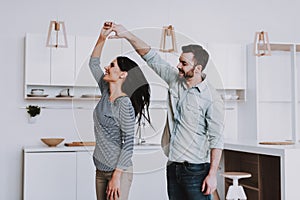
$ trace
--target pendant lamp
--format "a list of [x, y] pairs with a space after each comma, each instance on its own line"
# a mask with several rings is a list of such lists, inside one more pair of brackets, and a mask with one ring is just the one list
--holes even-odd
[[48, 47], [63, 48], [67, 48], [68, 46], [66, 32], [65, 25], [63, 21], [50, 21], [50, 23], [48, 33], [46, 46]]
[[172, 25], [168, 25], [170, 26], [164, 26], [162, 30], [162, 33], [160, 47], [160, 51], [165, 52], [171, 53], [172, 52], [177, 52], [176, 42], [175, 33], [174, 29]]
[[254, 48], [254, 55], [259, 56], [270, 56], [271, 54], [271, 50], [269, 41], [268, 34], [267, 32], [261, 31], [262, 32], [257, 32], [255, 33]]

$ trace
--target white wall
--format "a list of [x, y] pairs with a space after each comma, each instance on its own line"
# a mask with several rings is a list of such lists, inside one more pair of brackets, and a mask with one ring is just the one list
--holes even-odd
[[24, 64], [24, 37], [26, 32], [33, 33], [46, 33], [50, 20], [57, 19], [65, 21], [68, 34], [88, 36], [97, 35], [100, 28], [105, 20], [111, 20], [123, 24], [129, 29], [134, 29], [146, 27], [160, 27], [170, 24], [174, 25], [175, 30], [189, 37], [194, 41], [251, 43], [254, 38], [254, 32], [262, 29], [269, 32], [270, 41], [278, 42], [300, 42], [300, 26], [297, 22], [297, 15], [300, 4], [297, 0], [282, 1], [278, 0], [254, 0], [250, 1], [230, 0], [226, 1], [218, 0], [190, 0], [182, 1], [160, 0], [142, 1], [138, 0], [112, 1], [90, 0], [86, 1], [56, 0], [49, 1], [31, 0], [15, 0], [7, 1], [1, 0], [0, 5], [0, 22], [1, 26], [0, 37], [0, 56], [1, 76], [0, 80], [1, 96], [1, 114], [0, 177], [0, 200], [16, 200], [22, 198], [22, 146], [41, 144], [39, 139], [44, 136], [63, 136], [69, 140], [74, 140], [78, 138], [71, 109], [43, 109], [40, 118], [36, 124], [28, 124], [26, 110], [20, 108], [35, 102], [23, 100]]

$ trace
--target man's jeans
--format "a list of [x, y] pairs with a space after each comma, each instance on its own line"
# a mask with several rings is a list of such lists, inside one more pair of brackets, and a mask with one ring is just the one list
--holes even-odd
[[211, 200], [213, 196], [209, 195], [204, 195], [201, 191], [203, 181], [207, 175], [209, 171], [210, 167], [210, 163], [198, 164], [191, 164], [186, 162], [182, 163], [173, 162], [167, 166], [167, 177], [168, 195], [170, 200]]

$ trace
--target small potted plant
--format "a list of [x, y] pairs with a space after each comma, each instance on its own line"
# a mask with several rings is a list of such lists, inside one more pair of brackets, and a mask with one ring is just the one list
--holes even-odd
[[35, 117], [40, 114], [41, 110], [42, 109], [38, 106], [32, 105], [30, 105], [26, 107], [27, 111], [27, 113], [28, 113], [30, 117], [29, 118], [29, 122], [33, 122], [32, 123], [34, 122], [36, 118]]

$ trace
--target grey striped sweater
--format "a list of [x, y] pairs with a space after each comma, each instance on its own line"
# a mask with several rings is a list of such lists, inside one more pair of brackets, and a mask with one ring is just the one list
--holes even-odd
[[112, 171], [117, 168], [125, 170], [132, 165], [132, 160], [134, 136], [135, 116], [134, 109], [128, 96], [119, 97], [113, 102], [109, 102], [109, 88], [108, 83], [103, 80], [104, 73], [100, 67], [100, 62], [99, 58], [91, 58], [89, 64], [90, 69], [99, 86], [102, 96], [95, 108], [93, 113], [94, 125], [94, 129], [96, 144], [93, 157], [96, 168], [103, 171]]

